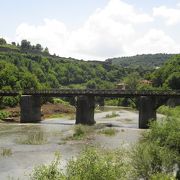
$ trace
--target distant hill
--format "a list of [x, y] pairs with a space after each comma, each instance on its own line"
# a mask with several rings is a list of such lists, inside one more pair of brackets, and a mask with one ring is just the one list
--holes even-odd
[[119, 66], [135, 68], [141, 66], [145, 68], [153, 68], [153, 69], [157, 67], [162, 66], [164, 63], [165, 62], [173, 56], [176, 54], [148, 54], [146, 55], [139, 55], [128, 57], [123, 57], [107, 59], [106, 62], [108, 62], [114, 65], [119, 65]]

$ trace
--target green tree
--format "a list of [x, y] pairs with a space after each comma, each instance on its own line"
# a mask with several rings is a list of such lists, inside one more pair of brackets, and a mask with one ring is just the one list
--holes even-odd
[[42, 44], [36, 44], [35, 49], [39, 52], [41, 52], [43, 49], [41, 45]]
[[43, 54], [49, 55], [49, 49], [46, 47], [43, 52], [45, 53]]
[[165, 83], [169, 86], [167, 87], [171, 87], [170, 88], [175, 90], [180, 89], [180, 72], [176, 72], [172, 74], [168, 77], [168, 78]]
[[140, 77], [138, 73], [135, 72], [130, 74], [126, 77], [125, 77], [123, 81], [124, 81], [124, 82], [128, 87], [128, 89], [133, 89], [131, 90], [136, 89], [137, 89], [139, 81], [140, 81]]
[[26, 51], [31, 49], [31, 43], [30, 42], [26, 40], [22, 40], [21, 43], [21, 49]]
[[5, 39], [1, 38], [0, 39], [0, 45], [4, 45], [7, 44]]
[[28, 72], [23, 73], [19, 74], [21, 75], [20, 84], [22, 89], [38, 89], [40, 88], [40, 84], [36, 76]]

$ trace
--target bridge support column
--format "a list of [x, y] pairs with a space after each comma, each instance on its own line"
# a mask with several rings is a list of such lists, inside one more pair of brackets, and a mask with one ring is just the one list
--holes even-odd
[[21, 96], [20, 104], [21, 112], [20, 122], [23, 123], [36, 123], [40, 121], [41, 121], [41, 104], [40, 97], [38, 96], [25, 95]]
[[78, 96], [77, 99], [76, 116], [76, 124], [80, 124], [91, 125], [95, 124], [94, 116], [94, 112], [95, 104], [94, 96]]
[[155, 120], [156, 118], [156, 113], [155, 102], [155, 98], [151, 97], [142, 96], [141, 98], [140, 96], [139, 109], [139, 128], [141, 129], [145, 129], [149, 128], [148, 125], [150, 121], [151, 120]]

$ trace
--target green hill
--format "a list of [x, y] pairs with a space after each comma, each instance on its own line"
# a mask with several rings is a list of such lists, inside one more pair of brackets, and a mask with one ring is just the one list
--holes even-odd
[[123, 57], [107, 59], [106, 62], [108, 62], [114, 65], [118, 65], [124, 67], [129, 67], [136, 68], [140, 66], [146, 68], [154, 68], [162, 66], [164, 62], [165, 62], [175, 54], [148, 54], [146, 55], [139, 55], [128, 57]]

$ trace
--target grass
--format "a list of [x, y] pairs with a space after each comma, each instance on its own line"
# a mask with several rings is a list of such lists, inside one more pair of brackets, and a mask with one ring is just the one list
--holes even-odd
[[69, 115], [69, 118], [67, 119], [71, 120], [75, 120], [76, 119], [76, 115], [74, 114]]
[[18, 143], [22, 144], [33, 145], [39, 145], [47, 143], [47, 137], [45, 136], [43, 132], [39, 131], [40, 132], [30, 132], [25, 139], [23, 138], [24, 139], [20, 139], [19, 138]]
[[66, 114], [62, 114], [58, 113], [59, 114], [52, 114], [47, 117], [49, 118], [62, 118], [68, 116]]
[[113, 118], [119, 116], [119, 114], [113, 111], [111, 114], [108, 114], [104, 117], [107, 118]]
[[69, 137], [64, 138], [64, 140], [83, 140], [87, 138], [93, 131], [94, 133], [94, 131], [93, 127], [82, 125], [78, 125], [74, 126], [74, 127], [72, 136], [67, 136]]
[[48, 116], [48, 118], [68, 118], [68, 120], [74, 120], [75, 118], [75, 114], [71, 114], [65, 113], [67, 114], [63, 113], [56, 113], [58, 114], [53, 114]]
[[113, 128], [107, 128], [109, 129], [104, 129], [99, 131], [100, 134], [103, 134], [107, 136], [115, 136], [117, 133], [119, 131]]
[[1, 151], [1, 156], [6, 157], [13, 155], [12, 154], [12, 150], [9, 148], [3, 148]]

